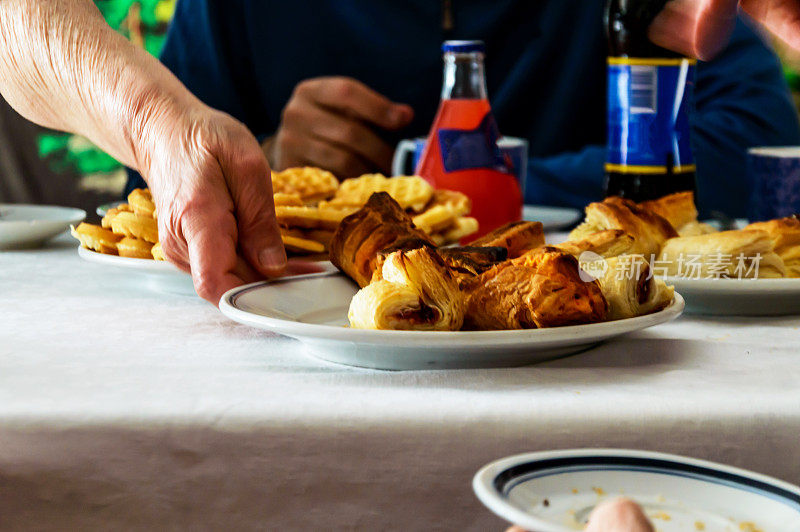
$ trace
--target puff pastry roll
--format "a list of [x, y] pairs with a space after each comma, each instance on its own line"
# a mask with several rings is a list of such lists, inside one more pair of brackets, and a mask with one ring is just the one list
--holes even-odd
[[617, 197], [610, 197], [601, 202], [590, 203], [585, 209], [586, 215], [585, 221], [570, 233], [569, 240], [581, 240], [594, 233], [610, 229], [622, 230], [633, 237], [634, 241], [629, 252], [642, 254], [648, 257], [658, 253], [661, 246], [667, 239], [678, 236], [676, 231], [669, 222], [657, 214], [640, 206], [629, 200]]
[[378, 261], [379, 252], [394, 250], [408, 250], [426, 246], [435, 247], [428, 235], [415, 227], [410, 217], [390, 195], [385, 192], [379, 192], [371, 195], [365, 206], [353, 214], [343, 219], [334, 233], [330, 245], [330, 261], [362, 287], [366, 286], [372, 278]]
[[624, 254], [629, 252], [633, 246], [634, 242], [634, 238], [630, 235], [619, 229], [612, 229], [590, 234], [581, 240], [570, 240], [555, 246], [555, 247], [580, 259], [581, 254], [585, 252], [590, 252], [605, 258]]
[[646, 201], [638, 204], [642, 207], [663, 217], [675, 228], [679, 236], [694, 236], [718, 231], [713, 227], [697, 220], [698, 214], [694, 199], [694, 194], [691, 190], [668, 195], [656, 200]]
[[598, 282], [591, 280], [583, 281], [577, 258], [551, 247], [542, 247], [514, 260], [504, 262], [479, 276], [467, 294], [467, 314], [466, 323], [468, 328], [483, 330], [542, 328], [547, 327], [590, 323], [602, 321], [606, 317], [607, 305]]
[[372, 283], [360, 290], [352, 299], [348, 314], [351, 327], [365, 329], [412, 330], [431, 331], [454, 331], [462, 328], [466, 306], [465, 300], [453, 276], [435, 250], [428, 248], [420, 248], [412, 251], [396, 251], [385, 257], [380, 273]]
[[541, 222], [517, 221], [519, 222], [511, 222], [493, 231], [470, 243], [470, 247], [502, 247], [508, 250], [507, 256], [512, 259], [520, 256], [528, 251], [539, 247], [545, 244], [543, 225]]
[[651, 270], [647, 258], [642, 255], [622, 255], [598, 261], [594, 263], [580, 263], [583, 269], [590, 272], [599, 272], [597, 279], [603, 294], [608, 304], [608, 310], [607, 319], [612, 320], [629, 318], [655, 312], [663, 309], [673, 300], [674, 288], [668, 285], [662, 280], [651, 275]]
[[766, 231], [750, 229], [718, 232], [704, 235], [674, 238], [667, 241], [663, 247], [657, 264], [652, 265], [658, 274], [694, 278], [777, 278], [784, 277], [786, 272], [782, 259], [774, 252], [773, 243]]
[[800, 277], [800, 217], [796, 215], [790, 217], [762, 222], [757, 222], [749, 225], [744, 229], [762, 230], [768, 233], [773, 243], [775, 253], [779, 255], [783, 261], [786, 269], [786, 276], [795, 278]]

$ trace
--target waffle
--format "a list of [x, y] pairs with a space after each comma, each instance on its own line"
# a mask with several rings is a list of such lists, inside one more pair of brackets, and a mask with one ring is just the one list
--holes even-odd
[[126, 257], [149, 259], [153, 258], [152, 250], [153, 244], [140, 239], [128, 237], [123, 237], [117, 244], [117, 249], [119, 256]]
[[111, 221], [121, 212], [133, 212], [132, 208], [127, 204], [123, 204], [119, 206], [107, 210], [105, 215], [101, 221], [101, 226], [107, 229], [111, 229]]
[[432, 198], [434, 193], [432, 186], [419, 176], [401, 176], [388, 178], [380, 174], [367, 174], [360, 177], [345, 180], [339, 187], [330, 205], [362, 207], [374, 192], [387, 192], [405, 210], [410, 209], [415, 212], [421, 212]]
[[117, 234], [129, 237], [138, 238], [146, 241], [152, 243], [158, 242], [158, 230], [156, 221], [152, 218], [138, 215], [131, 212], [119, 212], [110, 222], [112, 231]]
[[448, 190], [435, 190], [426, 210], [441, 205], [448, 207], [456, 213], [456, 216], [463, 216], [468, 214], [471, 209], [471, 200], [464, 194], [460, 192]]
[[279, 224], [285, 227], [311, 229], [323, 229], [332, 231], [337, 228], [342, 219], [356, 211], [358, 208], [346, 208], [283, 206], [275, 207], [277, 220]]
[[424, 212], [413, 217], [413, 222], [415, 226], [429, 234], [439, 232], [453, 225], [459, 215], [455, 209], [448, 205], [439, 204], [432, 207]]
[[282, 233], [281, 236], [282, 241], [287, 252], [292, 252], [301, 254], [322, 253], [325, 251], [325, 246], [319, 242], [298, 237]]
[[147, 189], [134, 189], [128, 196], [128, 204], [134, 213], [140, 216], [153, 218], [157, 219], [157, 215], [155, 205], [152, 199], [151, 192]]
[[273, 193], [295, 194], [299, 195], [304, 203], [310, 203], [331, 198], [339, 186], [338, 180], [332, 173], [318, 168], [310, 167], [288, 168], [281, 172], [272, 172]]
[[290, 193], [278, 192], [280, 193], [275, 193], [273, 197], [275, 206], [304, 206], [304, 203], [300, 195], [295, 193]]
[[158, 242], [152, 246], [151, 250], [152, 258], [155, 260], [165, 261], [166, 259], [160, 242]]
[[468, 236], [478, 231], [479, 225], [477, 219], [470, 217], [458, 217], [455, 221], [449, 228], [442, 232], [430, 235], [435, 244], [439, 246], [455, 243]]
[[77, 227], [71, 226], [71, 232], [72, 236], [79, 240], [83, 247], [101, 253], [106, 254], [117, 255], [117, 244], [122, 237], [105, 228], [88, 223], [82, 222]]

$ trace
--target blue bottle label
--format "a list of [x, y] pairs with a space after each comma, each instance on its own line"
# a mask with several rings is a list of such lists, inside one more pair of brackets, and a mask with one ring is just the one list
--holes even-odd
[[695, 61], [690, 59], [609, 57], [608, 62], [608, 143], [607, 160], [605, 168], [607, 172], [658, 174], [694, 172], [695, 166], [690, 143], [690, 129], [689, 118], [694, 82]]
[[487, 113], [477, 128], [470, 130], [439, 128], [438, 137], [443, 166], [447, 173], [462, 170], [487, 168], [506, 173], [513, 173], [510, 161], [504, 156], [497, 143], [499, 136], [499, 129], [491, 113]]

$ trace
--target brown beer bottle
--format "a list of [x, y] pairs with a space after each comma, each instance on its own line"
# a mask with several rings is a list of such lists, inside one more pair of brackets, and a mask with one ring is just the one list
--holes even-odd
[[648, 26], [669, 0], [607, 0], [605, 18], [609, 44], [608, 70], [607, 147], [605, 192], [607, 196], [621, 196], [637, 201], [653, 199], [678, 191], [695, 190], [695, 166], [690, 143], [690, 115], [693, 109], [694, 74], [696, 61], [657, 46], [647, 38]]

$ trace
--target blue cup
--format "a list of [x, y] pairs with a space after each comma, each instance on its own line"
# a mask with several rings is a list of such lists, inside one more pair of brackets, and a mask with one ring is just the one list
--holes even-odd
[[785, 217], [800, 213], [800, 146], [795, 147], [767, 147], [749, 148], [748, 153], [748, 172], [753, 188], [748, 215], [751, 221], [760, 221]]
[[[405, 175], [413, 173], [423, 153], [427, 139], [423, 137], [412, 139], [407, 139], [399, 142], [395, 152], [392, 164], [392, 175]], [[503, 153], [508, 156], [513, 166], [514, 174], [519, 182], [524, 196], [524, 191], [527, 174], [528, 152], [529, 143], [526, 139], [511, 137], [501, 137], [498, 141], [498, 146]]]

